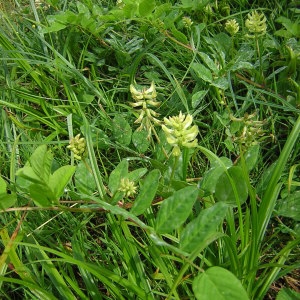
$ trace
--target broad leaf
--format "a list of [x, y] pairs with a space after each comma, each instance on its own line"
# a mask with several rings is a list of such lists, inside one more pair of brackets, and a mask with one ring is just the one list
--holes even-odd
[[197, 276], [194, 280], [192, 286], [196, 299], [207, 300], [215, 299], [222, 300], [248, 300], [249, 298], [247, 294], [240, 281], [229, 271], [223, 268], [215, 266], [210, 268], [206, 271]]
[[195, 108], [200, 104], [202, 100], [206, 95], [208, 91], [209, 90], [202, 90], [197, 92], [192, 95], [192, 107]]
[[291, 218], [297, 221], [300, 221], [300, 191], [295, 191], [286, 198], [280, 201], [279, 204], [278, 215], [286, 217]]
[[94, 193], [96, 189], [97, 189], [95, 180], [93, 175], [91, 172], [83, 162], [80, 162], [77, 166], [77, 168], [75, 174], [75, 185], [77, 190], [81, 193], [86, 195], [90, 195]]
[[126, 120], [122, 116], [118, 115], [116, 115], [113, 121], [113, 134], [116, 141], [125, 146], [127, 146], [130, 144], [131, 140], [132, 131], [131, 127]]
[[204, 173], [203, 177], [200, 182], [200, 187], [204, 192], [206, 197], [207, 196], [211, 195], [215, 192], [215, 188], [218, 181], [220, 177], [225, 171], [223, 167], [219, 166], [212, 168], [206, 172]]
[[193, 206], [196, 200], [198, 195], [198, 191], [197, 187], [190, 186], [177, 191], [176, 190], [172, 196], [164, 200], [158, 213], [156, 221], [156, 231], [159, 233], [167, 233], [171, 232], [175, 229], [179, 228], [186, 220], [190, 214]]
[[137, 169], [127, 174], [129, 175], [125, 176], [131, 181], [136, 181], [140, 179], [142, 177], [147, 173], [147, 169], [145, 168], [141, 168]]
[[155, 7], [155, 0], [144, 0], [140, 2], [139, 7], [139, 12], [140, 16], [144, 17], [150, 15], [154, 9]]
[[215, 63], [206, 53], [202, 52], [198, 52], [199, 56], [201, 57], [203, 61], [210, 70], [216, 75], [219, 73], [219, 69], [217, 65]]
[[17, 195], [14, 193], [10, 193], [12, 194], [0, 194], [0, 209], [5, 210], [8, 208], [13, 207], [17, 200]]
[[32, 184], [31, 186], [30, 184], [29, 191], [30, 195], [36, 205], [42, 207], [52, 206], [54, 204], [58, 204], [58, 203], [55, 198], [55, 196], [51, 189], [48, 185], [42, 184]]
[[30, 164], [30, 165], [37, 176], [41, 178], [44, 182], [48, 182], [51, 170], [51, 166], [53, 158], [51, 151], [47, 150], [47, 146], [45, 145], [41, 145], [34, 151], [29, 160]]
[[127, 177], [128, 171], [128, 161], [126, 160], [122, 160], [114, 170], [110, 174], [108, 186], [112, 194], [114, 194], [117, 190], [119, 187], [121, 179]]
[[24, 168], [19, 169], [16, 173], [16, 175], [25, 179], [31, 182], [36, 183], [45, 183], [34, 171], [29, 165], [30, 164], [28, 164], [23, 167]]
[[298, 293], [294, 290], [287, 288], [282, 288], [279, 292], [276, 297], [276, 300], [300, 300], [300, 294], [298, 291]]
[[220, 176], [215, 188], [215, 195], [217, 200], [225, 202], [229, 204], [237, 205], [238, 203], [243, 204], [246, 200], [248, 196], [248, 190], [247, 186], [242, 169], [236, 166], [232, 166], [234, 167], [229, 168], [227, 172], [225, 172]]
[[7, 184], [5, 180], [1, 177], [0, 178], [0, 194], [4, 194], [5, 193], [6, 195], [7, 189]]
[[260, 151], [260, 147], [257, 143], [257, 145], [254, 145], [249, 148], [244, 155], [245, 162], [248, 169], [250, 171], [256, 166]]
[[160, 171], [155, 169], [150, 172], [144, 181], [142, 186], [141, 187], [139, 194], [135, 200], [131, 210], [130, 212], [134, 214], [135, 215], [139, 215], [143, 213], [151, 204], [155, 196], [158, 186], [160, 175]]
[[61, 195], [63, 194], [64, 190], [65, 187], [73, 175], [77, 167], [68, 165], [62, 167], [57, 170], [51, 175], [50, 176], [49, 181], [49, 185], [51, 188], [53, 192], [56, 201], [57, 200], [58, 200]]
[[192, 252], [193, 250], [197, 249], [199, 244], [203, 243], [207, 239], [217, 230], [217, 228], [223, 220], [226, 214], [227, 210], [227, 206], [224, 202], [220, 202], [215, 204], [211, 207], [204, 210], [200, 212], [199, 216], [187, 225], [182, 232], [180, 241], [179, 245], [181, 250], [188, 252]]
[[150, 144], [150, 141], [146, 138], [148, 137], [148, 133], [147, 131], [143, 129], [144, 130], [137, 130], [133, 133], [132, 137], [132, 141], [134, 145], [140, 153], [141, 153], [145, 152], [148, 148]]
[[198, 78], [202, 79], [203, 81], [211, 83], [213, 79], [211, 71], [203, 65], [198, 63], [192, 63], [191, 68], [194, 71]]

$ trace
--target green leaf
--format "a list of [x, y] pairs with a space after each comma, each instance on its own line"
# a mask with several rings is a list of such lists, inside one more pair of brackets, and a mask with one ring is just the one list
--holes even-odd
[[78, 1], [77, 1], [76, 5], [79, 13], [82, 14], [84, 14], [90, 17], [90, 12], [87, 6], [86, 6], [82, 3]]
[[136, 181], [143, 177], [147, 172], [147, 169], [145, 168], [139, 168], [135, 170], [127, 174], [129, 175], [125, 176], [131, 181]]
[[203, 81], [211, 83], [213, 79], [211, 71], [203, 65], [198, 63], [192, 63], [191, 65], [191, 69], [194, 71], [198, 78], [202, 79]]
[[220, 224], [223, 220], [226, 214], [227, 210], [226, 211], [227, 206], [224, 202], [220, 202], [213, 205], [212, 207], [202, 210], [196, 219], [195, 219], [188, 224], [182, 232], [180, 241], [179, 246], [180, 244], [180, 249], [187, 252], [191, 252], [197, 248], [199, 244], [203, 243], [206, 239], [210, 238], [211, 234], [215, 232]]
[[16, 175], [25, 179], [31, 182], [36, 183], [45, 183], [34, 171], [29, 165], [30, 164], [28, 164], [23, 167], [24, 168], [19, 169], [16, 173]]
[[61, 195], [63, 194], [64, 190], [65, 187], [73, 175], [77, 167], [68, 165], [59, 168], [51, 175], [50, 176], [49, 181], [49, 185], [51, 188], [53, 192], [55, 199], [53, 200], [58, 200]]
[[300, 221], [300, 191], [295, 191], [283, 200], [279, 201], [280, 205], [279, 203], [278, 215], [286, 217], [291, 218], [297, 221]]
[[130, 144], [131, 140], [132, 131], [131, 127], [128, 123], [122, 116], [118, 115], [114, 117], [113, 124], [113, 134], [116, 141], [125, 146], [127, 146]]
[[61, 30], [66, 28], [67, 26], [64, 24], [56, 22], [53, 22], [50, 26], [42, 29], [42, 33], [48, 33], [57, 32]]
[[203, 177], [200, 182], [200, 189], [204, 190], [206, 196], [212, 195], [215, 191], [217, 182], [218, 182], [220, 177], [225, 171], [223, 167], [219, 166], [212, 168], [206, 172], [204, 173]]
[[155, 169], [150, 172], [144, 181], [142, 186], [141, 186], [139, 194], [135, 200], [133, 205], [130, 211], [132, 213], [135, 215], [139, 215], [143, 213], [151, 204], [156, 194], [157, 188], [158, 190], [158, 186], [160, 175], [160, 174], [159, 170]]
[[218, 167], [218, 166], [222, 166], [224, 170], [229, 169], [233, 164], [231, 160], [229, 158], [222, 156], [222, 157], [215, 159], [214, 159], [210, 161], [211, 163], [211, 168]]
[[42, 184], [31, 184], [29, 188], [29, 192], [31, 197], [37, 206], [44, 207], [52, 206], [53, 204], [57, 204], [57, 202], [53, 193], [51, 189], [48, 185]]
[[271, 166], [264, 170], [264, 171], [261, 177], [259, 182], [256, 187], [256, 191], [259, 196], [261, 197], [267, 188], [273, 173], [276, 167], [277, 163], [277, 161], [275, 161]]
[[164, 200], [158, 213], [156, 221], [156, 231], [159, 233], [167, 233], [171, 232], [181, 226], [186, 220], [190, 214], [193, 206], [196, 200], [198, 195], [198, 188], [194, 186], [190, 186], [177, 191], [176, 190], [172, 196]]
[[150, 142], [147, 138], [148, 136], [148, 132], [144, 129], [140, 130], [136, 130], [133, 134], [132, 137], [132, 141], [134, 145], [140, 153], [144, 153], [148, 148], [150, 144]]
[[282, 288], [277, 295], [276, 300], [300, 300], [300, 294], [293, 290], [288, 288]]
[[75, 174], [75, 186], [77, 190], [81, 193], [86, 195], [90, 195], [94, 193], [97, 189], [95, 180], [93, 174], [88, 169], [84, 162], [80, 162], [77, 166], [77, 168]]
[[[93, 141], [93, 144], [100, 148], [101, 149], [107, 149], [109, 146], [111, 141], [104, 131], [92, 125], [90, 127], [91, 136]], [[84, 130], [83, 128], [82, 131]]]
[[172, 26], [171, 27], [171, 31], [174, 37], [179, 41], [184, 44], [188, 44], [188, 40], [185, 34], [178, 30], [177, 29], [174, 25]]
[[0, 194], [6, 194], [7, 190], [7, 184], [5, 180], [1, 177], [0, 178]]
[[143, 0], [139, 5], [139, 15], [143, 17], [150, 15], [154, 9], [156, 4], [155, 5], [155, 0]]
[[8, 208], [13, 207], [17, 200], [17, 195], [14, 193], [9, 194], [5, 193], [0, 193], [0, 209], [2, 210], [6, 210]]
[[209, 90], [203, 90], [199, 91], [192, 95], [192, 107], [195, 108], [200, 104], [202, 100], [206, 95], [208, 91]]
[[45, 145], [41, 145], [34, 151], [29, 160], [31, 166], [35, 174], [45, 182], [48, 182], [51, 171], [51, 167], [53, 159], [53, 156], [51, 152], [47, 150], [47, 146]]
[[229, 271], [223, 268], [215, 266], [210, 268], [206, 271], [197, 276], [194, 280], [192, 286], [196, 299], [207, 300], [215, 299], [222, 300], [248, 300], [249, 298], [247, 294], [240, 281]]
[[[254, 145], [249, 148], [244, 155], [245, 162], [248, 169], [248, 171], [250, 171], [256, 166], [260, 151], [260, 147], [257, 143], [257, 145]], [[240, 166], [240, 161], [239, 164]]]
[[118, 189], [122, 178], [126, 178], [128, 173], [128, 165], [129, 165], [127, 160], [122, 160], [114, 170], [110, 174], [108, 186], [112, 194], [114, 194]]
[[[236, 166], [232, 166], [234, 167], [229, 168], [227, 172], [225, 172], [220, 176], [215, 189], [215, 195], [217, 200], [225, 202], [229, 204], [237, 205], [237, 200], [241, 205], [245, 202], [248, 196], [248, 190], [247, 186], [242, 169]], [[238, 199], [235, 198], [238, 197]]]
[[216, 75], [219, 73], [219, 69], [215, 63], [207, 54], [202, 52], [198, 52], [199, 56], [201, 57], [203, 61], [210, 70]]
[[225, 90], [229, 87], [229, 83], [227, 78], [221, 77], [220, 78], [216, 78], [211, 84], [211, 85], [223, 90]]

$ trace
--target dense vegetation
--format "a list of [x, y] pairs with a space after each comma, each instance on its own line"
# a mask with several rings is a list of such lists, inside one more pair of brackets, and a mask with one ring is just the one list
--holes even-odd
[[0, 80], [0, 225], [0, 299], [244, 299], [299, 299], [300, 184], [299, 179], [300, 83], [300, 14], [299, 1], [284, 1], [204, 0], [161, 1], [157, 0], [48, 0], [42, 1], [8, 0], [0, 2], [0, 51], [1, 57]]

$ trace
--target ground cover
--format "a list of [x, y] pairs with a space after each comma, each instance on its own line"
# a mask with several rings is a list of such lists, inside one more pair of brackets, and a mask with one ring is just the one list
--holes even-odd
[[179, 1], [129, 0], [118, 1], [82, 0], [10, 1], [0, 4], [0, 51], [1, 55], [0, 88], [0, 225], [0, 294], [3, 299], [290, 299], [299, 299], [299, 216], [300, 198], [299, 169], [300, 99], [299, 76], [300, 30], [298, 1], [203, 1], [183, 0]]

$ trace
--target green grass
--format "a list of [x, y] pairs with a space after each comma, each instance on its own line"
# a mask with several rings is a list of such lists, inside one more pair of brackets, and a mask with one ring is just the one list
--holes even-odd
[[[82, 0], [78, 1], [52, 0], [39, 2], [11, 1], [0, 5], [0, 105], [1, 109], [0, 122], [0, 291], [1, 299], [226, 299], [299, 299], [299, 293], [299, 185], [300, 81], [299, 72], [300, 34], [298, 1], [254, 1], [251, 5], [246, 1], [119, 1]], [[179, 130], [187, 140], [179, 146], [181, 155], [173, 156], [172, 131], [162, 130], [162, 123], [170, 129], [175, 126], [171, 118], [181, 113], [192, 116], [192, 122]], [[253, 10], [266, 16], [266, 31], [251, 33], [245, 22]], [[80, 133], [81, 161], [68, 147], [69, 141]], [[225, 29], [226, 21], [236, 19], [240, 29], [232, 37]], [[130, 92], [131, 83], [139, 92], [155, 98], [159, 105]], [[191, 144], [193, 133], [184, 131], [198, 125], [197, 146]], [[148, 90], [154, 81], [157, 95]]]

